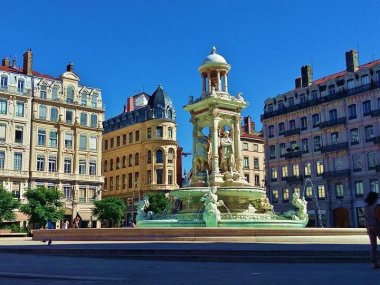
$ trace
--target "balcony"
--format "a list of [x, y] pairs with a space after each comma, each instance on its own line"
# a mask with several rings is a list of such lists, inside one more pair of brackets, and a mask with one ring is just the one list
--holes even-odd
[[5, 86], [0, 88], [0, 92], [15, 94], [26, 96], [31, 96], [31, 91], [33, 90], [27, 88], [19, 89], [15, 86]]
[[348, 148], [348, 142], [344, 142], [346, 143], [339, 143], [325, 146], [321, 147], [321, 153], [333, 152], [336, 151], [347, 150]]
[[374, 144], [380, 144], [380, 136], [376, 136], [378, 137], [374, 137], [372, 140]]
[[69, 173], [50, 172], [38, 171], [33, 171], [32, 174], [32, 178], [37, 179], [35, 178], [48, 179], [71, 180], [75, 181], [94, 182], [102, 183], [105, 181], [104, 180], [103, 176], [93, 175], [85, 175]]
[[11, 170], [9, 169], [0, 169], [0, 177], [4, 176], [9, 177], [15, 177], [24, 178], [28, 178], [28, 171]]
[[291, 151], [293, 152], [288, 152], [284, 154], [285, 159], [287, 159], [298, 158], [302, 156], [302, 155], [301, 151]]
[[295, 135], [300, 134], [300, 130], [301, 132], [300, 128], [295, 128], [297, 129], [291, 129], [283, 132], [283, 134], [285, 137]]
[[304, 177], [302, 176], [304, 175], [300, 175], [298, 176], [294, 176], [282, 177], [284, 178], [282, 180], [286, 181], [288, 183], [296, 183], [303, 182]]
[[348, 169], [344, 169], [346, 170], [340, 170], [325, 172], [322, 174], [322, 178], [325, 179], [343, 178], [346, 177], [350, 176], [350, 170]]
[[380, 115], [380, 109], [375, 109], [377, 110], [372, 110], [371, 113], [371, 117], [379, 117]]
[[345, 125], [346, 123], [346, 117], [342, 117], [342, 118], [335, 119], [319, 123], [318, 126], [320, 129], [332, 127], [340, 125]]
[[369, 84], [364, 85], [360, 86], [347, 90], [344, 89], [340, 91], [330, 95], [325, 96], [315, 99], [304, 102], [291, 106], [286, 107], [282, 109], [264, 113], [261, 117], [262, 120], [293, 112], [299, 110], [311, 107], [320, 104], [340, 99], [351, 96], [370, 90], [376, 89], [380, 87], [379, 81], [376, 81]]

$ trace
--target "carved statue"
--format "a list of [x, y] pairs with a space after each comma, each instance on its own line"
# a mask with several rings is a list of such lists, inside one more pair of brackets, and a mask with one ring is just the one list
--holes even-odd
[[208, 162], [209, 160], [208, 155], [209, 144], [208, 137], [204, 135], [203, 134], [201, 130], [197, 130], [197, 134], [195, 140], [195, 148], [194, 161], [195, 173], [200, 172], [198, 171], [206, 170], [210, 167]]
[[298, 193], [295, 192], [293, 195], [292, 199], [292, 203], [297, 209], [298, 207], [297, 213], [296, 213], [298, 218], [301, 220], [302, 220], [308, 217], [307, 210], [307, 201], [303, 198], [301, 199]]
[[235, 159], [234, 155], [233, 146], [233, 142], [229, 136], [229, 133], [230, 132], [226, 131], [222, 133], [222, 138], [220, 139], [221, 151], [220, 168], [222, 172], [226, 172], [228, 171], [232, 172], [236, 171]]
[[219, 209], [218, 211], [218, 207], [224, 205], [224, 202], [221, 200], [218, 201], [218, 196], [214, 193], [216, 193], [217, 189], [216, 187], [212, 187], [209, 193], [205, 194], [201, 199], [201, 201], [205, 203], [204, 204], [205, 208], [203, 214], [203, 219], [206, 223], [206, 227], [217, 227], [218, 223], [221, 219], [221, 215]]
[[153, 212], [151, 211], [146, 212], [145, 210], [149, 207], [150, 203], [149, 202], [149, 197], [146, 195], [144, 195], [143, 199], [138, 201], [136, 204], [137, 208], [137, 212], [136, 221], [149, 220], [151, 220], [153, 216]]

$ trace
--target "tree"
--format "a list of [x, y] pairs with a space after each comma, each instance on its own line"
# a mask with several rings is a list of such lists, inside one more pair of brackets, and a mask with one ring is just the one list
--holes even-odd
[[113, 226], [118, 225], [123, 218], [124, 218], [126, 210], [126, 206], [124, 201], [120, 199], [114, 197], [111, 197], [96, 201], [95, 200], [94, 206], [95, 206], [92, 212], [93, 215], [98, 217], [102, 222], [107, 222], [109, 226], [110, 225]]
[[13, 210], [17, 209], [20, 205], [19, 201], [15, 199], [11, 193], [1, 187], [0, 188], [0, 225], [5, 221], [11, 221], [15, 219], [15, 214]]
[[164, 193], [160, 192], [151, 192], [147, 194], [149, 198], [149, 202], [150, 204], [147, 210], [145, 211], [151, 211], [155, 214], [161, 214], [165, 212], [165, 210], [169, 209], [171, 205], [171, 200], [167, 198], [166, 197]]
[[24, 204], [20, 207], [21, 211], [30, 217], [30, 221], [34, 224], [37, 223], [40, 225], [44, 225], [49, 220], [55, 222], [64, 218], [64, 212], [63, 208], [62, 195], [60, 191], [56, 189], [41, 187], [33, 189], [29, 189], [24, 195], [27, 200], [27, 204]]

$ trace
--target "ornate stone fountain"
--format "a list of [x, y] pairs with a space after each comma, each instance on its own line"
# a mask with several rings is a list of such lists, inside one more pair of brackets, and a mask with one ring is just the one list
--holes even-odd
[[221, 55], [217, 54], [214, 46], [211, 54], [206, 57], [199, 69], [202, 79], [202, 92], [201, 97], [195, 100], [191, 96], [184, 109], [190, 113], [192, 126], [193, 148], [192, 174], [191, 181], [187, 187], [171, 191], [169, 197], [173, 206], [165, 215], [144, 215], [143, 209], [137, 217], [137, 227], [144, 227], [300, 227], [304, 227], [308, 221], [306, 206], [307, 202], [297, 196], [293, 196], [293, 204], [299, 211], [292, 210], [281, 216], [275, 214], [263, 188], [249, 186], [243, 174], [240, 134], [241, 122], [241, 112], [248, 104], [240, 93], [236, 96], [230, 95], [228, 91], [228, 73], [231, 67]]

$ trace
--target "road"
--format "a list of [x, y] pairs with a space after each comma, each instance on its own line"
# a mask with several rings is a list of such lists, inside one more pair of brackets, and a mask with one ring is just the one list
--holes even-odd
[[337, 284], [352, 285], [364, 284], [366, 285], [379, 284], [380, 274], [380, 269], [372, 269], [370, 264], [362, 263], [317, 263], [295, 264], [277, 263], [273, 264], [210, 262], [194, 262], [160, 261], [76, 257], [62, 256], [51, 256], [24, 254], [2, 253], [0, 260], [0, 285], [44, 284], [59, 285], [68, 284], [72, 285], [93, 284], [142, 284], [200, 284], [235, 284], [276, 285], [280, 284], [303, 285]]

